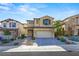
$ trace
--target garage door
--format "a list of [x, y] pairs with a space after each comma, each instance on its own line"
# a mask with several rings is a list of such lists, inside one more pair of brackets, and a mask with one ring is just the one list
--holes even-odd
[[52, 38], [53, 36], [52, 32], [50, 31], [37, 31], [36, 33], [36, 37], [39, 38]]

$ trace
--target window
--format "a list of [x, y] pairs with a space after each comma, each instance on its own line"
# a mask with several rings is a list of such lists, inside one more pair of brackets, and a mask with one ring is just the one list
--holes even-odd
[[44, 25], [49, 25], [50, 24], [50, 20], [46, 19], [44, 19], [43, 22]]
[[9, 22], [9, 27], [16, 27], [16, 23], [11, 22], [10, 24]]
[[76, 24], [79, 24], [79, 17], [76, 17], [75, 21], [76, 19]]
[[6, 23], [5, 24], [4, 22], [3, 27], [6, 27]]
[[12, 23], [12, 27], [16, 27], [16, 23]]

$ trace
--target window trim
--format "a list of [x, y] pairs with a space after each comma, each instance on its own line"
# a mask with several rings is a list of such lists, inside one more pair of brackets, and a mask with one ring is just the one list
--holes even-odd
[[[43, 22], [44, 25], [50, 25], [51, 23], [52, 22], [48, 19], [44, 19]], [[46, 21], [47, 23], [47, 24], [45, 23]], [[47, 21], [48, 21], [49, 22], [47, 22]]]
[[6, 29], [7, 25], [6, 23], [5, 23], [3, 23], [3, 27], [5, 27]]

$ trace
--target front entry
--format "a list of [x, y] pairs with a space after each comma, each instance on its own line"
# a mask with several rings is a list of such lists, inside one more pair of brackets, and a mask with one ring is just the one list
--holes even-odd
[[28, 36], [33, 38], [33, 30], [28, 30]]

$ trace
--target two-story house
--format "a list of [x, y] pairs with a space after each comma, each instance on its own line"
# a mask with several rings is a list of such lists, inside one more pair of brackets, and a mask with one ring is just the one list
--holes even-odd
[[20, 22], [13, 19], [8, 18], [8, 19], [1, 21], [0, 22], [0, 35], [4, 35], [3, 31], [4, 33], [3, 29], [4, 30], [6, 29], [10, 31], [12, 36], [14, 36], [14, 37], [25, 33], [24, 30], [23, 24]]
[[65, 29], [65, 31], [71, 32], [71, 34], [75, 35], [79, 35], [79, 14], [75, 15], [74, 15], [66, 18], [62, 21], [64, 29]]
[[53, 29], [54, 18], [53, 18], [49, 16], [45, 16], [38, 18], [34, 18], [34, 20], [27, 20], [27, 26], [23, 28], [27, 29], [26, 30], [27, 35], [30, 36], [37, 38], [53, 38], [54, 36], [54, 27]]

